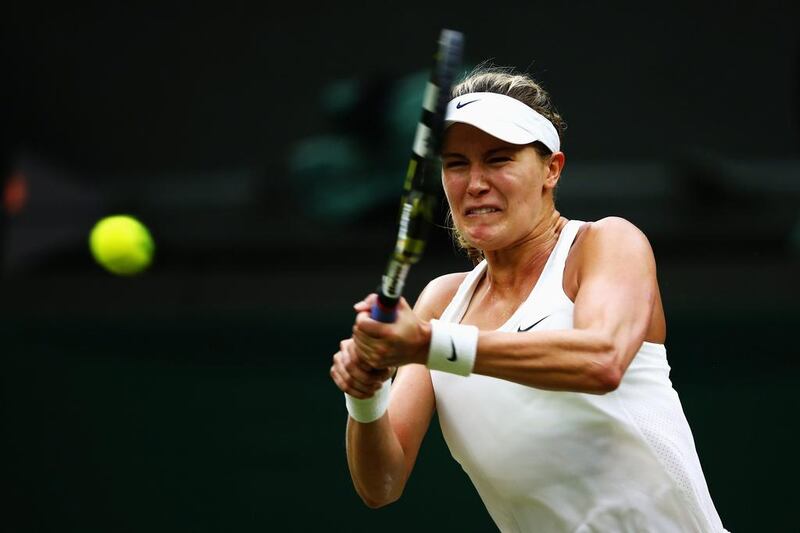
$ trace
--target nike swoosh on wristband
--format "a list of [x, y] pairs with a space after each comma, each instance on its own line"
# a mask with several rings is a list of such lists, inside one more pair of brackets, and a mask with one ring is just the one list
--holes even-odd
[[547, 315], [534, 323], [528, 327], [523, 329], [521, 326], [518, 326], [518, 332], [523, 332], [531, 330], [533, 328], [541, 322], [549, 317], [551, 315]]
[[454, 342], [451, 337], [451, 342], [452, 354], [450, 358], [449, 356], [446, 360], [454, 362], [457, 360], [457, 355], [455, 346]]
[[480, 100], [481, 99], [476, 99], [466, 102], [459, 102], [456, 104], [456, 108], [459, 109], [460, 109], [465, 106]]

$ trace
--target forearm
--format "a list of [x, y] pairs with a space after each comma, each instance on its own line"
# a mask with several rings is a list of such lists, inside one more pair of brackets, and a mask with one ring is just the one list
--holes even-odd
[[491, 331], [481, 332], [479, 337], [477, 355], [473, 372], [547, 390], [561, 390], [601, 394], [615, 389], [618, 385], [624, 369], [620, 368], [620, 348], [616, 346], [611, 336], [587, 329], [524, 332], [520, 333]]
[[380, 507], [396, 501], [402, 493], [406, 479], [404, 452], [390, 423], [388, 413], [372, 423], [362, 424], [349, 417], [346, 438], [348, 465], [356, 491], [365, 503], [372, 508]]

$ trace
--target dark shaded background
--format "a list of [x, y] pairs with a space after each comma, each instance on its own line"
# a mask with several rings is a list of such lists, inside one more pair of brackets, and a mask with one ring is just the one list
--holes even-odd
[[[256, 2], [56, 5], [31, 2], [4, 9], [2, 20], [2, 175], [5, 183], [0, 301], [3, 363], [2, 386], [3, 481], [12, 495], [5, 520], [12, 531], [88, 531], [436, 530], [491, 531], [492, 524], [465, 475], [453, 462], [434, 423], [403, 499], [387, 509], [369, 511], [351, 489], [343, 455], [344, 404], [327, 375], [331, 355], [350, 328], [351, 304], [376, 286], [395, 235], [396, 203], [415, 120], [416, 75], [427, 70], [440, 27], [465, 31], [469, 63], [488, 59], [528, 71], [545, 83], [569, 125], [564, 144], [567, 160], [558, 206], [568, 218], [627, 217], [647, 233], [654, 247], [670, 329], [668, 344], [673, 379], [692, 427], [712, 495], [726, 527], [733, 531], [793, 531], [798, 526], [790, 502], [799, 469], [796, 457], [798, 274], [800, 251], [800, 44], [797, 3], [768, 1], [758, 3], [674, 2], [667, 4], [576, 2], [548, 5], [464, 2], [434, 6], [406, 2], [270, 5]], [[111, 277], [92, 262], [85, 240], [98, 217], [117, 212], [133, 213], [148, 225], [157, 240], [156, 263], [136, 279]], [[408, 282], [410, 300], [436, 274], [469, 268], [440, 229]], [[12, 199], [20, 184], [27, 193], [24, 203]]]

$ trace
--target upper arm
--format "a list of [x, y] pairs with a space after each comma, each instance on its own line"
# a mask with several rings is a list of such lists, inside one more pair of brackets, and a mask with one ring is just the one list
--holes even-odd
[[620, 218], [610, 217], [594, 223], [582, 235], [576, 250], [576, 276], [578, 289], [576, 294], [573, 320], [575, 329], [590, 329], [603, 334], [613, 347], [616, 362], [621, 373], [625, 371], [644, 340], [653, 314], [654, 304], [658, 296], [655, 261], [651, 247], [645, 235], [632, 224]]
[[[411, 364], [400, 367], [392, 386], [389, 410], [390, 422], [404, 452], [407, 478], [411, 471], [423, 439], [431, 420], [435, 405], [434, 392], [429, 370], [423, 365]], [[414, 307], [414, 311], [421, 320], [427, 321], [439, 317], [455, 293], [465, 275], [460, 273], [439, 277], [430, 282], [420, 295]]]

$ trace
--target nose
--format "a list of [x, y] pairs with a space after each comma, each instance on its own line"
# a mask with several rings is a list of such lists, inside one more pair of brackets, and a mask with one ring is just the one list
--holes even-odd
[[474, 165], [470, 170], [468, 186], [467, 187], [467, 193], [472, 196], [479, 196], [488, 192], [490, 188], [483, 169], [480, 165]]

